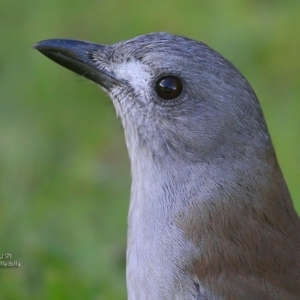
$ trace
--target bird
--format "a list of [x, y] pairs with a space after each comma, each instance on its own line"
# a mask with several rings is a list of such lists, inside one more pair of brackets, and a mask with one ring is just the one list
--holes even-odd
[[98, 84], [110, 96], [123, 128], [130, 161], [132, 180], [128, 219], [128, 226], [126, 274], [128, 299], [133, 300], [192, 300], [210, 299], [215, 300], [300, 299], [300, 219], [295, 209], [286, 183], [278, 163], [270, 135], [257, 96], [248, 82], [233, 64], [204, 43], [185, 37], [157, 31], [110, 45], [98, 44], [85, 41], [66, 39], [49, 39], [38, 43], [33, 47], [58, 64]]

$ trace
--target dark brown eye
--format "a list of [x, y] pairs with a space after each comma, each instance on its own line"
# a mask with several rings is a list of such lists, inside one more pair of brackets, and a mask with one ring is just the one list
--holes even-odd
[[181, 93], [183, 88], [181, 80], [178, 77], [169, 75], [170, 76], [166, 76], [162, 77], [157, 81], [156, 86], [156, 92], [159, 97], [165, 100], [171, 100], [177, 98]]

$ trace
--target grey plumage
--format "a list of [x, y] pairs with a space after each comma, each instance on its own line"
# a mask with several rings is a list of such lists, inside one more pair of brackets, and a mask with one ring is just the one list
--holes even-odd
[[[247, 81], [233, 65], [205, 44], [189, 39], [164, 33], [155, 33], [107, 46], [72, 40], [49, 40], [38, 43], [35, 47], [45, 55], [67, 68], [100, 84], [111, 98], [123, 125], [132, 169], [132, 186], [129, 219], [127, 262], [128, 299], [300, 299], [300, 223], [278, 164], [260, 106], [252, 89]], [[171, 79], [172, 86], [162, 86], [162, 92], [172, 96], [170, 100], [160, 96], [162, 78]], [[174, 77], [182, 83], [182, 93], [178, 88], [178, 81], [174, 81]]]

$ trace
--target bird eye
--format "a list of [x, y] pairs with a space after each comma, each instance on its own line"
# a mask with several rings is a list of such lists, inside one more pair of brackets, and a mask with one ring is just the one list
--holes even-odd
[[161, 98], [165, 100], [171, 100], [176, 98], [181, 94], [183, 87], [181, 80], [178, 77], [169, 75], [170, 76], [165, 76], [160, 78], [157, 82], [155, 87], [157, 95]]

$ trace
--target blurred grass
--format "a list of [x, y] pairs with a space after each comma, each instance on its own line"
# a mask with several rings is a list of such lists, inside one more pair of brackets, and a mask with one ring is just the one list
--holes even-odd
[[101, 43], [112, 43], [148, 32], [163, 31], [184, 35], [203, 41], [221, 53], [238, 67], [251, 83], [261, 102], [281, 166], [297, 208], [300, 212], [300, 147], [300, 70], [299, 1], [200, 1], [119, 1], [78, 1], [56, 0], [45, 2], [34, 0], [21, 2], [0, 0], [0, 92], [0, 227], [1, 253], [10, 252], [14, 259], [22, 263], [21, 268], [0, 268], [0, 299], [126, 299], [125, 274], [126, 223], [130, 184], [130, 171], [120, 121], [116, 119], [110, 100], [91, 83], [59, 67], [32, 49], [34, 43], [47, 38], [64, 37], [88, 40]]

